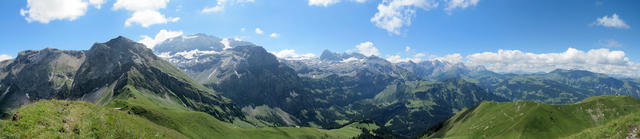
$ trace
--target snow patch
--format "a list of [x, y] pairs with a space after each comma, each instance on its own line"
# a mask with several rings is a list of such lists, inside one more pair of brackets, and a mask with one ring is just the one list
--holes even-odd
[[340, 62], [347, 63], [358, 61], [362, 61], [364, 59], [360, 59], [355, 57], [349, 57], [351, 58], [344, 59]]
[[[4, 98], [4, 97], [9, 91], [11, 87], [10, 85], [2, 94], [1, 96], [0, 94], [0, 99]], [[0, 85], [0, 87], [1, 87], [1, 86]]]
[[186, 40], [196, 38], [200, 36], [192, 35], [188, 35], [190, 36], [182, 36], [183, 41]]
[[172, 55], [168, 52], [164, 52], [164, 53], [157, 54], [159, 57], [167, 59], [168, 58], [172, 58], [181, 56], [182, 57], [186, 59], [193, 59], [201, 55], [216, 54], [220, 54], [220, 52], [216, 51], [201, 51], [197, 49], [194, 50], [186, 51], [179, 52]]
[[223, 50], [226, 50], [231, 48], [230, 43], [230, 39], [229, 38], [225, 38], [221, 40], [220, 43], [222, 43], [224, 46]]

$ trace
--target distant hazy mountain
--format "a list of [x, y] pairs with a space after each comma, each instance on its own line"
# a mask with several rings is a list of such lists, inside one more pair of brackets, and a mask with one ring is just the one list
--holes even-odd
[[347, 76], [353, 77], [363, 73], [385, 75], [394, 78], [412, 80], [416, 80], [416, 77], [408, 71], [384, 59], [374, 56], [368, 57], [358, 53], [346, 54], [348, 53], [336, 53], [325, 50], [319, 58], [306, 59], [300, 60], [281, 60], [281, 61], [294, 69], [301, 76], [315, 78], [325, 77], [330, 75]]
[[499, 74], [491, 72], [478, 72], [469, 74], [467, 79], [478, 84], [480, 86], [497, 95], [513, 100], [529, 100], [553, 104], [568, 104], [577, 102], [589, 97], [611, 94], [640, 97], [640, 84], [631, 81], [621, 80], [607, 76], [603, 74], [593, 73], [588, 71], [576, 70], [563, 70], [559, 69], [548, 73], [540, 74]]
[[461, 78], [464, 76], [473, 72], [481, 72], [488, 71], [482, 66], [468, 66], [461, 63], [451, 63], [446, 61], [434, 60], [432, 61], [424, 61], [416, 63], [411, 61], [398, 63], [398, 67], [399, 66], [406, 69], [413, 73], [417, 76], [424, 79], [438, 80], [443, 79], [457, 78]]

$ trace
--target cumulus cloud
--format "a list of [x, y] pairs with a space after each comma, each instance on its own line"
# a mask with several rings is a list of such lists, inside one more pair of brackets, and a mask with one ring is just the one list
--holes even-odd
[[223, 50], [229, 49], [232, 48], [230, 44], [230, 39], [229, 38], [225, 38], [221, 40], [220, 43], [222, 43], [224, 46]]
[[88, 2], [85, 0], [27, 0], [27, 9], [20, 9], [20, 14], [25, 17], [26, 22], [38, 22], [46, 24], [54, 20], [67, 20], [72, 21], [76, 19], [81, 16], [84, 16], [88, 8], [89, 3], [90, 4], [99, 9], [104, 1], [102, 0], [89, 0]]
[[[403, 57], [399, 55], [395, 55], [387, 56], [386, 59], [391, 62], [393, 63], [408, 62], [410, 61], [415, 62], [420, 62], [426, 60], [427, 56], [427, 54], [423, 53], [417, 53], [413, 55], [411, 56], [413, 57]], [[454, 53], [456, 54], [451, 54], [440, 57], [433, 55], [429, 56], [428, 59], [432, 61], [435, 60], [452, 63], [459, 63], [464, 62], [463, 59], [462, 55], [458, 53]]]
[[224, 6], [226, 2], [226, 0], [217, 0], [217, 4], [215, 6], [211, 7], [204, 8], [201, 12], [206, 13], [215, 12], [219, 12], [224, 10]]
[[410, 52], [411, 51], [411, 47], [409, 46], [405, 46], [405, 52]]
[[166, 4], [170, 1], [168, 0], [117, 0], [113, 6], [113, 10], [117, 10], [122, 9], [134, 12], [133, 13], [132, 16], [125, 21], [125, 26], [130, 26], [134, 23], [140, 24], [143, 27], [148, 27], [155, 24], [165, 24], [171, 22], [175, 22], [179, 20], [179, 17], [168, 17], [157, 11], [160, 9], [166, 8]]
[[152, 38], [146, 35], [143, 35], [141, 36], [143, 39], [139, 41], [138, 42], [143, 44], [149, 48], [152, 49], [154, 48], [156, 44], [162, 43], [164, 41], [168, 39], [177, 37], [183, 34], [183, 32], [181, 31], [168, 31], [164, 29], [162, 29], [156, 34], [154, 38]]
[[398, 35], [401, 33], [400, 29], [405, 26], [410, 26], [412, 19], [416, 14], [416, 9], [429, 10], [434, 8], [438, 6], [437, 2], [433, 0], [383, 0], [377, 7], [378, 12], [369, 20], [373, 23], [378, 27], [386, 30], [391, 33]]
[[89, 4], [93, 5], [95, 8], [100, 9], [101, 9], [101, 5], [107, 0], [89, 0]]
[[435, 57], [435, 56], [430, 59], [431, 60], [436, 60], [443, 61], [451, 63], [459, 63], [463, 62], [463, 58], [461, 54], [457, 53], [452, 54], [446, 55], [442, 57]]
[[0, 61], [4, 61], [10, 59], [12, 59], [12, 57], [6, 54], [1, 54], [0, 57]]
[[127, 26], [127, 27], [132, 25], [132, 23], [137, 23], [141, 25], [143, 27], [148, 27], [155, 24], [165, 24], [169, 22], [175, 22], [181, 19], [177, 17], [166, 17], [162, 14], [157, 11], [147, 10], [146, 11], [142, 11], [136, 12], [129, 18], [125, 21], [125, 26]]
[[468, 7], [478, 5], [476, 4], [480, 1], [478, 0], [448, 0], [447, 4], [447, 8], [446, 6], [445, 10], [450, 12], [452, 10], [459, 8], [463, 9]]
[[271, 32], [270, 37], [273, 38], [279, 37], [279, 34], [277, 33], [272, 33]]
[[255, 31], [256, 34], [263, 34], [264, 32], [262, 29], [258, 28], [256, 28]]
[[278, 52], [270, 52], [273, 54], [277, 57], [282, 59], [293, 60], [300, 60], [314, 58], [315, 56], [314, 54], [310, 53], [302, 54], [298, 54], [292, 49], [285, 49]]
[[392, 56], [387, 56], [385, 59], [390, 62], [394, 63], [407, 62], [411, 61], [414, 62], [419, 62], [423, 61], [422, 55], [414, 55], [414, 57], [403, 57], [399, 55], [390, 55]]
[[[318, 6], [327, 7], [331, 5], [336, 4], [342, 1], [340, 0], [308, 0], [308, 5], [311, 6]], [[365, 0], [348, 0], [351, 1], [358, 3], [364, 3], [367, 1]]]
[[614, 40], [603, 40], [605, 41], [600, 41], [601, 45], [607, 47], [620, 47], [624, 46], [620, 43]]
[[605, 48], [599, 49], [592, 49], [587, 51], [583, 51], [572, 48], [568, 48], [565, 52], [559, 53], [543, 53], [539, 54], [524, 52], [517, 50], [500, 50], [497, 52], [489, 52], [477, 53], [467, 56], [467, 63], [473, 65], [483, 65], [487, 67], [487, 69], [497, 72], [524, 72], [528, 73], [541, 72], [548, 72], [559, 68], [566, 69], [576, 69], [621, 76], [632, 76], [639, 77], [640, 73], [637, 72], [640, 68], [639, 64], [631, 62], [623, 51], [613, 51]]
[[341, 1], [339, 0], [309, 0], [308, 3], [309, 6], [322, 6], [326, 7], [330, 5], [335, 4]]
[[609, 27], [623, 29], [628, 29], [631, 27], [628, 25], [621, 19], [620, 18], [618, 14], [614, 13], [611, 17], [607, 16], [602, 17], [597, 19], [597, 21], [593, 24], [605, 27]]
[[359, 53], [360, 53], [367, 56], [380, 55], [380, 54], [379, 50], [375, 47], [374, 46], [372, 42], [366, 41], [368, 42], [363, 42], [355, 46]]
[[249, 3], [256, 1], [254, 0], [217, 0], [217, 2], [215, 6], [211, 7], [206, 7], [200, 11], [203, 13], [219, 12], [224, 11], [225, 7], [226, 6], [230, 6], [234, 4]]

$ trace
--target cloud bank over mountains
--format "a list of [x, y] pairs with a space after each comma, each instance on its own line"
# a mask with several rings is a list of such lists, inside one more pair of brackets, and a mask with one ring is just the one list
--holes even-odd
[[[392, 63], [409, 62], [409, 61], [416, 62], [428, 61], [436, 60], [475, 66], [481, 65], [492, 71], [502, 73], [528, 73], [549, 72], [559, 68], [564, 69], [576, 69], [608, 74], [613, 76], [630, 77], [640, 77], [640, 63], [635, 63], [629, 60], [624, 51], [612, 50], [605, 48], [585, 50], [587, 51], [570, 48], [563, 52], [553, 53], [536, 53], [526, 52], [519, 50], [505, 50], [501, 49], [496, 52], [488, 52], [474, 53], [464, 56], [458, 53], [449, 54], [444, 56], [428, 55], [425, 53], [415, 53], [411, 52], [411, 48], [407, 46], [405, 49], [405, 54], [387, 55], [383, 57]], [[369, 56], [375, 56], [382, 57], [379, 51], [372, 42], [367, 41], [356, 45], [354, 49], [351, 49], [347, 52], [354, 52]], [[307, 59], [315, 57], [313, 54], [297, 54], [293, 49], [288, 49], [280, 52], [274, 53], [279, 58], [292, 60]]]

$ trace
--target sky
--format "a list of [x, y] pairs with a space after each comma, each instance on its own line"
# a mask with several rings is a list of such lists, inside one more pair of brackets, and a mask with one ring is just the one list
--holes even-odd
[[124, 36], [145, 44], [149, 47], [171, 37], [201, 33], [226, 38], [232, 38], [252, 42], [285, 59], [300, 59], [319, 56], [324, 49], [339, 52], [357, 52], [370, 56], [374, 55], [395, 62], [438, 60], [475, 65], [482, 65], [493, 71], [506, 73], [513, 72], [547, 72], [558, 68], [579, 69], [625, 77], [640, 77], [640, 33], [640, 1], [634, 0], [5, 0], [0, 3], [0, 60], [15, 58], [20, 51], [53, 48], [75, 50], [88, 50], [95, 42], [105, 42], [118, 36]]

